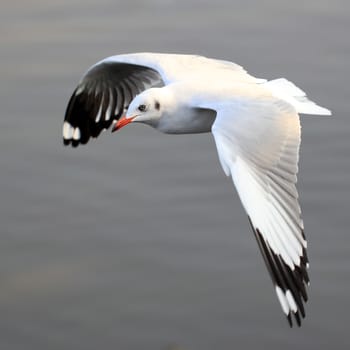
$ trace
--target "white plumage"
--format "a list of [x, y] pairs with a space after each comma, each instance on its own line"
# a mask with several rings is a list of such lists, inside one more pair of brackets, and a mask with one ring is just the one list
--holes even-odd
[[68, 105], [63, 126], [63, 138], [66, 145], [76, 146], [87, 143], [90, 137], [97, 137], [101, 131], [111, 126], [114, 131], [132, 122], [145, 123], [165, 133], [195, 133], [213, 131], [221, 165], [226, 175], [231, 177], [247, 213], [261, 252], [271, 276], [279, 302], [291, 325], [293, 314], [299, 326], [304, 315], [304, 303], [307, 299], [306, 286], [309, 282], [307, 270], [306, 242], [296, 188], [300, 139], [300, 125], [298, 113], [322, 115], [331, 115], [330, 111], [309, 100], [303, 91], [284, 78], [269, 81], [251, 76], [242, 67], [231, 62], [206, 58], [201, 56], [146, 53], [113, 56], [105, 59], [90, 68], [80, 81]]

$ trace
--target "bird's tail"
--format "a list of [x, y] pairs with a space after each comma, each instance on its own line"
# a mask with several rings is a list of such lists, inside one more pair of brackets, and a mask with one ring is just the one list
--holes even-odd
[[286, 101], [295, 107], [298, 113], [304, 114], [321, 115], [327, 116], [331, 115], [331, 111], [323, 107], [319, 106], [315, 103], [307, 98], [306, 93], [299, 88], [291, 82], [284, 78], [278, 78], [264, 83], [265, 87], [272, 92], [273, 95]]

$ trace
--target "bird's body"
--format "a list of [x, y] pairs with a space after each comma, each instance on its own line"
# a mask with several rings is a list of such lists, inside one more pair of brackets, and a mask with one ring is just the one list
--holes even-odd
[[296, 188], [300, 139], [299, 113], [325, 115], [330, 115], [330, 111], [310, 101], [302, 90], [284, 78], [269, 81], [251, 76], [242, 67], [231, 62], [206, 58], [201, 56], [145, 53], [109, 57], [92, 66], [83, 77], [72, 96], [67, 108], [63, 130], [64, 143], [76, 146], [87, 143], [90, 137], [97, 137], [101, 131], [113, 125], [113, 131], [133, 122], [147, 124], [165, 133], [180, 134], [213, 132], [221, 164], [227, 176], [231, 176], [250, 221], [262, 254], [271, 276], [280, 304], [290, 323], [292, 313], [299, 325], [304, 314], [304, 303], [307, 299], [306, 286], [309, 282], [307, 270], [306, 242]]

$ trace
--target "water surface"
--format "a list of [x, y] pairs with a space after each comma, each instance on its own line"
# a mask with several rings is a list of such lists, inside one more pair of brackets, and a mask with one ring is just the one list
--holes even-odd
[[[24, 3], [16, 0], [2, 4], [0, 15], [0, 100], [1, 104], [0, 137], [1, 242], [0, 247], [0, 348], [9, 350], [32, 349], [164, 349], [174, 342], [189, 350], [268, 348], [273, 349], [344, 349], [349, 347], [350, 244], [349, 225], [349, 121], [348, 116], [350, 47], [348, 38], [350, 18], [348, 1], [283, 2], [279, 1], [107, 1], [32, 1]], [[211, 135], [179, 136], [163, 135], [145, 126], [133, 125], [114, 135], [107, 134], [87, 146], [75, 150], [64, 148], [61, 143], [61, 125], [67, 101], [82, 73], [94, 62], [108, 55], [136, 51], [153, 51], [195, 53], [232, 60], [245, 66], [254, 75], [268, 78], [287, 77], [306, 90], [313, 99], [333, 110], [333, 118], [304, 117], [299, 186], [311, 262], [311, 285], [306, 319], [301, 329], [290, 330], [282, 314], [245, 215], [230, 181], [226, 179], [220, 167]]]

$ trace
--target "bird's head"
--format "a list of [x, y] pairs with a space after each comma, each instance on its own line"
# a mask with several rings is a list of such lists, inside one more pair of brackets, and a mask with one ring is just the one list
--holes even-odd
[[135, 97], [129, 106], [125, 115], [119, 119], [113, 128], [112, 131], [118, 130], [128, 124], [132, 122], [138, 122], [150, 125], [151, 126], [156, 127], [164, 111], [164, 108], [167, 104], [167, 95], [164, 91], [164, 88], [152, 88], [143, 92]]

